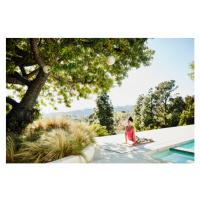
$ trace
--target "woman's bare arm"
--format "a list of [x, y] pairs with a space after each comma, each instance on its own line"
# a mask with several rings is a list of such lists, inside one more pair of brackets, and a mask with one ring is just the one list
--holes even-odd
[[126, 127], [125, 128], [125, 144], [127, 144], [127, 138]]
[[132, 128], [131, 128], [133, 132], [133, 141], [134, 141], [133, 145], [135, 145], [137, 143], [136, 140], [135, 134], [136, 130], [135, 132], [135, 127], [133, 125]]

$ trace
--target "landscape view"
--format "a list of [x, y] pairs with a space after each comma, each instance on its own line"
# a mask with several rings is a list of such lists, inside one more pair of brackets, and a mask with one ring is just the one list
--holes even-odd
[[[72, 155], [81, 156], [88, 162], [83, 150], [95, 143], [101, 149], [99, 141], [109, 141], [110, 135], [117, 138], [122, 144], [128, 120], [132, 116], [135, 130], [142, 137], [147, 137], [152, 131], [175, 127], [191, 127], [194, 123], [195, 96], [194, 91], [194, 70], [195, 66], [194, 59], [194, 38], [161, 38], [157, 39], [139, 38], [14, 38], [7, 38], [6, 43], [6, 87], [7, 91], [6, 104], [6, 163], [49, 163]], [[195, 141], [193, 136], [186, 136], [179, 143]], [[184, 157], [188, 159], [194, 151], [186, 151]], [[98, 153], [94, 154], [95, 161], [101, 160]], [[148, 162], [160, 162], [155, 160], [147, 158]], [[153, 144], [159, 144], [159, 137]]]

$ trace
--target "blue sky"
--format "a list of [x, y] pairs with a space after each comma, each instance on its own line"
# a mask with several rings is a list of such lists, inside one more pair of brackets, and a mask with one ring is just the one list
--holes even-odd
[[[183, 97], [194, 94], [194, 81], [190, 80], [189, 76], [187, 75], [190, 71], [188, 67], [190, 63], [194, 60], [194, 39], [190, 38], [158, 38], [156, 39], [149, 39], [148, 44], [149, 48], [155, 50], [154, 58], [151, 63], [153, 63], [148, 67], [141, 66], [139, 69], [132, 69], [129, 73], [128, 78], [124, 79], [121, 87], [116, 87], [111, 89], [109, 93], [108, 93], [112, 102], [113, 106], [131, 105], [135, 104], [137, 99], [140, 94], [147, 94], [148, 90], [152, 87], [153, 88], [163, 81], [175, 80], [179, 87], [174, 93], [179, 93]], [[71, 108], [66, 108], [64, 104], [59, 104], [57, 111], [53, 110], [52, 106], [43, 107], [42, 110], [44, 113], [55, 112], [64, 112], [88, 108], [92, 108], [96, 106], [95, 103], [96, 95], [91, 95], [91, 100], [80, 99], [78, 102], [75, 98], [71, 105]]]

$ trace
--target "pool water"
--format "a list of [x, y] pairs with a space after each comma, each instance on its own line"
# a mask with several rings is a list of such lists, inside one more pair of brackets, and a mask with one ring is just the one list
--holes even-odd
[[[194, 154], [193, 154], [190, 152], [180, 152], [182, 151], [177, 152], [176, 150], [171, 149], [169, 150], [163, 151], [159, 153], [153, 154], [152, 157], [155, 158], [161, 159], [167, 161], [169, 161], [175, 163], [193, 163], [194, 161]], [[194, 141], [187, 143], [183, 145], [182, 145], [176, 147], [179, 147], [190, 150], [194, 150]]]
[[180, 146], [179, 147], [187, 149], [194, 150], [194, 141]]

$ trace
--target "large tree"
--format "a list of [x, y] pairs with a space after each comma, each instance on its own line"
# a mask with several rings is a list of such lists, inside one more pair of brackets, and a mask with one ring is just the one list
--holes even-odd
[[168, 125], [170, 127], [178, 126], [182, 112], [186, 109], [186, 104], [184, 100], [181, 96], [178, 96], [174, 98], [170, 98], [169, 101], [170, 102], [169, 105], [169, 113], [167, 117]]
[[141, 119], [141, 110], [143, 101], [145, 97], [144, 94], [143, 94], [139, 95], [139, 96], [137, 100], [136, 105], [134, 105], [133, 114], [134, 120], [134, 124], [136, 128], [138, 131], [141, 130], [141, 122], [142, 124]]
[[156, 115], [155, 110], [156, 112], [155, 96], [153, 92], [153, 90], [151, 87], [148, 93], [144, 98], [142, 102], [141, 109], [141, 113], [140, 117], [141, 123], [140, 125], [142, 129], [144, 129], [148, 127], [148, 126], [152, 126], [153, 127], [157, 125], [156, 122]]
[[[100, 94], [102, 92], [107, 92], [113, 85], [115, 81], [120, 86], [123, 79], [128, 76], [128, 71], [132, 68], [139, 68], [142, 64], [149, 67], [154, 51], [149, 49], [146, 43], [147, 39], [143, 38], [134, 39], [130, 38], [128, 39], [124, 38], [120, 39], [114, 38], [76, 38], [72, 39], [68, 38], [34, 38], [30, 39], [24, 38], [10, 38], [6, 40], [6, 76], [7, 88], [16, 91], [19, 98], [19, 102], [9, 96], [6, 98], [6, 102], [12, 106], [7, 116], [7, 129], [17, 130], [23, 127], [24, 122], [32, 122], [34, 119], [34, 106], [37, 99], [39, 104], [46, 105], [47, 101], [54, 107], [56, 102], [60, 103], [64, 102], [66, 106], [70, 107], [70, 104], [74, 97], [78, 98], [88, 98], [89, 94], [94, 93]], [[115, 63], [111, 66], [106, 63], [106, 57], [111, 55], [115, 57]]]
[[[154, 128], [166, 127], [170, 125], [172, 118], [171, 113], [173, 110], [175, 114], [179, 113], [179, 116], [184, 108], [177, 108], [177, 106], [179, 107], [179, 103], [181, 103], [181, 99], [177, 98], [173, 99], [172, 96], [172, 92], [177, 89], [177, 86], [175, 86], [175, 82], [176, 81], [172, 80], [170, 81], [166, 81], [159, 84], [154, 90], [151, 88], [146, 96], [143, 94], [138, 97], [136, 104], [133, 111], [134, 119], [135, 120], [134, 124], [137, 130], [141, 131], [142, 130], [148, 130]], [[178, 126], [178, 122], [176, 121], [176, 122]], [[171, 104], [169, 104], [170, 102], [171, 100]]]
[[169, 101], [172, 96], [172, 92], [176, 90], [179, 87], [175, 85], [175, 80], [170, 80], [172, 81], [165, 81], [159, 84], [155, 89], [154, 95], [156, 100], [156, 115], [159, 117], [160, 125], [164, 127], [167, 127], [167, 116], [169, 113], [170, 112], [168, 102], [169, 104]]

